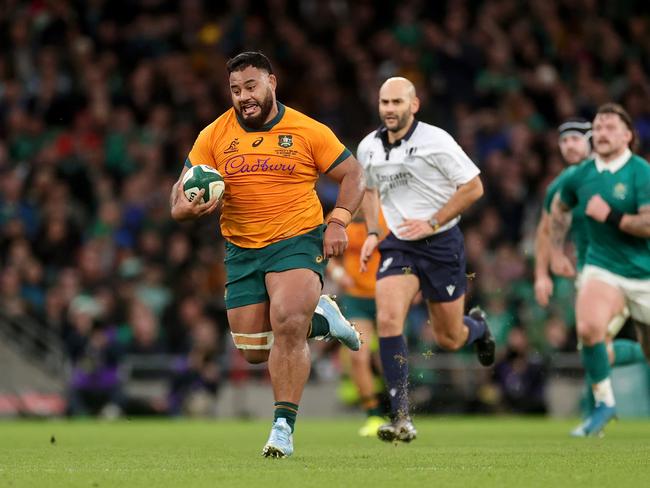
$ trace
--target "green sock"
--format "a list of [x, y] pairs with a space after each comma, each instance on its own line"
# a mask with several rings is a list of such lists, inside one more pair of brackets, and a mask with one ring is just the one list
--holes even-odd
[[377, 407], [368, 409], [366, 412], [368, 417], [374, 416], [381, 417], [383, 416], [381, 408], [378, 405]]
[[279, 401], [274, 403], [275, 409], [274, 418], [274, 422], [279, 418], [284, 418], [287, 422], [290, 427], [292, 432], [294, 431], [295, 422], [299, 406], [295, 403]]
[[592, 384], [601, 382], [609, 376], [611, 370], [606, 345], [604, 341], [591, 346], [582, 345], [582, 358], [585, 371]]
[[378, 399], [376, 395], [372, 395], [368, 397], [361, 397], [361, 404], [366, 413], [367, 417], [376, 416], [382, 416], [382, 414]]
[[614, 355], [615, 357], [613, 366], [620, 366], [638, 363], [645, 363], [646, 359], [640, 344], [634, 341], [627, 339], [618, 339], [613, 342]]
[[323, 315], [317, 313], [313, 313], [310, 331], [307, 337], [310, 338], [326, 336], [329, 332], [329, 324], [327, 320]]
[[585, 417], [591, 414], [595, 406], [595, 400], [590, 380], [588, 376], [585, 376], [585, 389], [584, 394], [581, 400], [581, 409], [585, 415]]

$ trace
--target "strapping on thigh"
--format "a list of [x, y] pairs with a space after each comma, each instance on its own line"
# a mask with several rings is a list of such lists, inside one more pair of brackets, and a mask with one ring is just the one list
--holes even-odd
[[270, 350], [273, 344], [274, 335], [272, 331], [249, 334], [244, 334], [231, 332], [234, 344], [237, 349], [248, 350]]

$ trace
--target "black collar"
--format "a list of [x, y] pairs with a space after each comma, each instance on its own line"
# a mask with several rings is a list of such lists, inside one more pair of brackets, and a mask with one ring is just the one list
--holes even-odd
[[384, 149], [387, 150], [397, 147], [401, 145], [403, 141], [408, 141], [412, 135], [416, 128], [418, 124], [418, 120], [414, 118], [414, 120], [407, 132], [403, 137], [397, 140], [391, 144], [388, 140], [388, 132], [387, 128], [383, 125], [379, 127], [375, 133], [375, 137], [379, 137], [382, 142]]

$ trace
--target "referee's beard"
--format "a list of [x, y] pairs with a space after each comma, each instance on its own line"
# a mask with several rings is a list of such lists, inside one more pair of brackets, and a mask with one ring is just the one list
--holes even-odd
[[[405, 128], [409, 126], [412, 121], [410, 112], [406, 112], [402, 114], [396, 114], [384, 115], [382, 118], [382, 122], [389, 132], [396, 133], [401, 131]], [[397, 119], [395, 122], [395, 118]]]

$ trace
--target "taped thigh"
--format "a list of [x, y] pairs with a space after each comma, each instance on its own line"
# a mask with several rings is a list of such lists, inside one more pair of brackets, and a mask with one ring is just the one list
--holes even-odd
[[626, 305], [621, 312], [613, 317], [610, 321], [607, 328], [607, 332], [609, 337], [614, 338], [618, 334], [625, 323], [630, 316], [630, 310]]
[[236, 349], [247, 350], [270, 350], [273, 344], [274, 337], [272, 331], [248, 334], [230, 332], [231, 333]]

